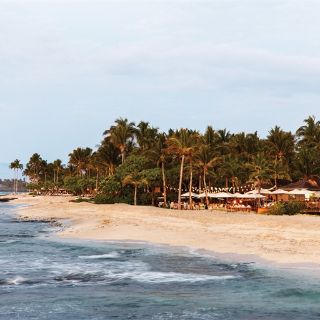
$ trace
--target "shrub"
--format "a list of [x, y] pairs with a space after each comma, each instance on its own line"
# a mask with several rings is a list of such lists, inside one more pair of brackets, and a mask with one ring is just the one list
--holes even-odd
[[300, 202], [288, 201], [290, 202], [281, 202], [277, 203], [273, 206], [271, 208], [269, 212], [269, 214], [274, 215], [293, 215], [301, 213], [301, 211], [305, 208], [305, 204]]
[[85, 202], [92, 202], [92, 199], [88, 198], [84, 198], [80, 197], [78, 198], [77, 198], [73, 200], [70, 201], [73, 202], [78, 203]]
[[114, 197], [109, 195], [101, 194], [99, 194], [95, 196], [94, 200], [93, 200], [95, 204], [112, 204], [116, 203], [114, 201]]

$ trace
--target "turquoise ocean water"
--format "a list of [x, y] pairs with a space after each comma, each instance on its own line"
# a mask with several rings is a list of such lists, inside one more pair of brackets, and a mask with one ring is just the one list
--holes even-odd
[[19, 222], [15, 217], [14, 207], [9, 204], [0, 204], [0, 319], [66, 319], [70, 320], [89, 319], [228, 319], [246, 320], [267, 319], [309, 320], [320, 319], [320, 282], [318, 278], [288, 273], [284, 270], [259, 269], [254, 263], [226, 263], [212, 256], [200, 254], [186, 249], [149, 245], [141, 243], [94, 242], [84, 241], [64, 241], [56, 239], [52, 236], [53, 229], [45, 223], [33, 222]]

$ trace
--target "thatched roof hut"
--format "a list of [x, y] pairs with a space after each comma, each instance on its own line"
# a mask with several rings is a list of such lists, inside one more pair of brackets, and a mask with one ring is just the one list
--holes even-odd
[[309, 176], [304, 178], [296, 182], [291, 183], [287, 185], [283, 186], [283, 189], [289, 191], [296, 189], [307, 189], [313, 191], [320, 191], [320, 177], [315, 175], [311, 175]]

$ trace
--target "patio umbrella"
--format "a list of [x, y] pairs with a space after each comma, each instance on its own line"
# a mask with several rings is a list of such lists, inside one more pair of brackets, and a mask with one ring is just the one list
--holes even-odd
[[282, 189], [277, 189], [276, 191], [269, 193], [272, 195], [278, 195], [291, 194], [289, 192]]
[[237, 193], [232, 194], [234, 198], [240, 198], [244, 195], [242, 194], [237, 192]]
[[[188, 192], [181, 195], [181, 197], [185, 197], [183, 198], [188, 197], [190, 196], [190, 193]], [[191, 197], [195, 198], [199, 198], [199, 195], [195, 193], [191, 193]]]
[[233, 196], [233, 194], [225, 192], [220, 192], [218, 193], [214, 193], [210, 194], [210, 197], [213, 198], [232, 198]]
[[239, 198], [246, 199], [263, 199], [267, 197], [260, 194], [243, 194], [242, 196], [241, 194], [241, 198], [239, 195]]
[[[271, 191], [267, 189], [261, 188], [260, 193], [261, 194], [272, 194], [272, 193]], [[259, 192], [256, 188], [255, 190], [252, 190], [246, 193], [247, 194], [259, 194]]]
[[289, 191], [289, 194], [296, 195], [310, 195], [314, 194], [314, 192], [306, 189], [295, 189], [291, 191]]

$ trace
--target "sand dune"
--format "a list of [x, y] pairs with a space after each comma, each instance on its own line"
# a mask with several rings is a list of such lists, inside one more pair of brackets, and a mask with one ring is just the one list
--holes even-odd
[[228, 213], [212, 211], [176, 211], [151, 207], [136, 206], [136, 207], [123, 204], [105, 205], [97, 205], [86, 203], [72, 203], [70, 197], [41, 197], [21, 196], [14, 203], [22, 203], [30, 205], [20, 209], [21, 216], [33, 219], [46, 219], [50, 218], [67, 219], [72, 223], [58, 234], [62, 237], [101, 240], [127, 240], [142, 241], [179, 246], [187, 246], [192, 248], [209, 250], [223, 254], [234, 254], [249, 255], [254, 255], [272, 262], [281, 263], [308, 263], [320, 264], [320, 217], [312, 216], [268, 216], [249, 213]]

